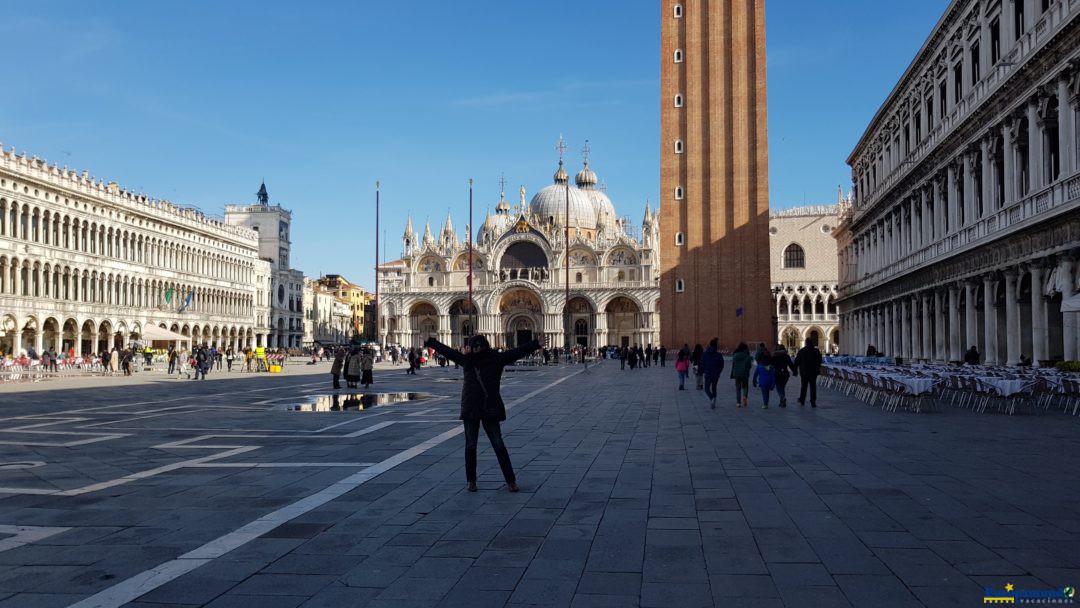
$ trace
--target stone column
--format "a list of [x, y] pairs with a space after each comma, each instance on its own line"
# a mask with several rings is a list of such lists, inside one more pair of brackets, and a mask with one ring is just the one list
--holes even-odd
[[921, 339], [921, 335], [919, 311], [919, 302], [918, 295], [912, 295], [911, 298], [911, 352], [910, 350], [912, 360], [923, 359]]
[[925, 292], [921, 294], [922, 318], [922, 358], [929, 360], [934, 359], [931, 332], [931, 297], [929, 292]]
[[[1074, 361], [1080, 359], [1078, 340], [1078, 324], [1080, 324], [1080, 313], [1074, 312], [1063, 312], [1063, 328], [1064, 360]], [[1074, 273], [1076, 269], [1076, 259], [1070, 256], [1063, 256], [1059, 266], [1059, 282], [1062, 292], [1062, 301], [1067, 300], [1075, 294], [1075, 280]]]
[[982, 211], [980, 214], [976, 205], [976, 213], [979, 218], [987, 216], [992, 208], [992, 202], [993, 196], [990, 148], [990, 141], [988, 136], [982, 139], [980, 143], [981, 163], [981, 176], [980, 183], [981, 187]]
[[897, 350], [893, 348], [894, 330], [894, 326], [895, 319], [893, 303], [885, 303], [884, 312], [885, 310], [885, 340], [881, 348], [886, 355], [891, 356], [896, 356]]
[[935, 240], [940, 239], [945, 235], [945, 221], [947, 210], [947, 203], [943, 188], [941, 177], [936, 175], [933, 180], [934, 218], [934, 236]]
[[893, 356], [901, 356], [903, 351], [903, 307], [900, 300], [893, 301], [894, 327], [894, 340], [892, 352]]
[[874, 345], [876, 349], [880, 343], [877, 338], [880, 320], [880, 310], [875, 306], [869, 311], [870, 321], [870, 336], [869, 343]]
[[995, 307], [996, 281], [991, 273], [983, 277], [984, 299], [984, 329], [985, 335], [984, 340], [985, 344], [984, 363], [988, 365], [998, 365], [997, 350], [997, 317]]
[[940, 361], [947, 361], [946, 337], [945, 328], [945, 298], [946, 294], [940, 289], [936, 289], [934, 293], [935, 313], [934, 333], [936, 342], [935, 355], [935, 360]]
[[[1037, 98], [1032, 98], [1029, 102], [1027, 110], [1028, 127], [1029, 131], [1028, 135], [1029, 155], [1028, 179], [1029, 187], [1026, 193], [1033, 193], [1043, 186], [1043, 145], [1042, 128], [1038, 117], [1037, 106], [1038, 102]], [[1033, 16], [1026, 13], [1024, 18], [1030, 18]]]
[[1032, 322], [1031, 326], [1033, 351], [1032, 356], [1033, 366], [1039, 366], [1039, 359], [1047, 359], [1046, 338], [1046, 319], [1042, 293], [1043, 269], [1038, 263], [1034, 263], [1030, 266], [1031, 282], [1031, 312]]
[[901, 348], [901, 356], [907, 361], [911, 356], [912, 351], [911, 344], [911, 327], [909, 319], [910, 312], [910, 305], [908, 300], [905, 298], [901, 300], [901, 335], [902, 339]]
[[975, 304], [977, 296], [977, 289], [978, 285], [977, 280], [970, 279], [965, 282], [966, 293], [965, 295], [966, 329], [965, 342], [961, 348], [965, 352], [972, 346], [977, 346], [978, 342], [978, 323], [977, 316], [978, 312]]
[[[1013, 129], [1016, 119], [1010, 117], [1005, 119], [1002, 129], [1003, 143], [1003, 158], [1004, 198], [1002, 202], [1002, 207], [1006, 207], [1012, 204], [1016, 201], [1016, 189], [1015, 146]], [[1010, 0], [1003, 0], [1007, 2]]]
[[947, 233], [954, 233], [958, 228], [958, 204], [957, 179], [956, 172], [957, 164], [954, 161], [947, 166], [947, 220], [948, 228]]
[[1070, 175], [1074, 166], [1076, 149], [1075, 117], [1073, 107], [1070, 102], [1069, 81], [1070, 77], [1074, 78], [1078, 76], [1066, 72], [1059, 75], [1057, 83], [1058, 112], [1059, 154], [1060, 175]]
[[1014, 45], [1016, 36], [1013, 28], [1014, 24], [1013, 17], [1015, 13], [1015, 8], [1014, 3], [1019, 0], [1002, 0], [1001, 18], [999, 22], [1001, 27], [1000, 32], [1000, 46], [1001, 56], [1003, 57], [1011, 51]]
[[39, 321], [35, 332], [34, 339], [34, 350], [38, 353], [39, 357], [43, 351], [43, 347], [44, 327], [43, 322]]
[[949, 318], [949, 361], [960, 361], [962, 352], [961, 347], [960, 317], [959, 310], [959, 286], [955, 284], [949, 286], [949, 304], [948, 308]]
[[920, 244], [924, 246], [933, 242], [931, 224], [929, 199], [926, 186], [922, 186], [919, 193], [920, 197], [921, 226], [920, 235]]
[[976, 187], [975, 174], [974, 170], [976, 161], [975, 153], [969, 152], [963, 155], [963, 162], [964, 174], [963, 178], [964, 188], [962, 206], [963, 204], [963, 219], [960, 225], [967, 226], [973, 224], [976, 216], [975, 209], [975, 199]]

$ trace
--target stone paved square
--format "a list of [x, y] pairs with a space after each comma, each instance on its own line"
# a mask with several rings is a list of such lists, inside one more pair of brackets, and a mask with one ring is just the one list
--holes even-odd
[[32, 462], [32, 468], [0, 468], [0, 606], [476, 606], [981, 606], [983, 586], [1065, 587], [1080, 581], [1080, 493], [1074, 481], [1080, 458], [1075, 418], [1061, 415], [979, 415], [945, 406], [934, 415], [884, 411], [824, 388], [817, 408], [760, 409], [760, 394], [745, 411], [728, 404], [726, 379], [715, 411], [698, 390], [678, 391], [672, 367], [621, 370], [607, 361], [583, 374], [580, 367], [528, 367], [506, 372], [504, 396], [511, 408], [504, 432], [523, 492], [507, 493], [493, 455], [481, 439], [479, 493], [466, 493], [457, 409], [460, 370], [432, 368], [412, 378], [399, 369], [377, 369], [378, 391], [426, 393], [428, 398], [354, 411], [300, 412], [289, 409], [330, 391], [323, 367], [277, 377], [214, 378], [204, 382], [134, 382], [118, 387], [82, 387], [77, 381], [5, 391], [0, 463]]

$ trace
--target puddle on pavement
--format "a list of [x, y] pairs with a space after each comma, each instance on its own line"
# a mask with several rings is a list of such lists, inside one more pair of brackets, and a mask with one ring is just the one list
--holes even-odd
[[326, 394], [312, 395], [306, 403], [288, 405], [283, 408], [290, 411], [315, 412], [359, 411], [376, 407], [425, 400], [431, 398], [431, 394], [419, 392], [392, 392], [390, 393], [356, 393]]

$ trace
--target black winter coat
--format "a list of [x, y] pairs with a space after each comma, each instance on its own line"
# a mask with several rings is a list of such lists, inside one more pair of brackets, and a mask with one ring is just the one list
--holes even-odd
[[819, 350], [813, 346], [805, 346], [799, 350], [794, 361], [794, 365], [803, 376], [810, 377], [815, 377], [819, 375], [822, 362], [822, 356]]
[[462, 353], [433, 339], [430, 339], [424, 344], [464, 368], [464, 376], [459, 420], [474, 420], [479, 419], [499, 421], [506, 421], [506, 409], [500, 393], [501, 378], [504, 367], [528, 355], [542, 347], [536, 340], [517, 348], [500, 353], [489, 348], [477, 353]]

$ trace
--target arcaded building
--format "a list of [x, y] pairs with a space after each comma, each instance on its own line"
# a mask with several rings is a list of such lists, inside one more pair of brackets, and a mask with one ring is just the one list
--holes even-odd
[[[419, 235], [409, 219], [402, 238], [403, 257], [383, 264], [378, 268], [380, 342], [419, 347], [429, 336], [459, 347], [469, 335], [482, 334], [496, 347], [513, 347], [543, 336], [553, 348], [566, 342], [589, 347], [659, 343], [657, 239], [660, 235], [656, 216], [646, 204], [640, 230], [626, 217], [618, 216], [611, 200], [598, 185], [597, 177], [586, 161], [572, 185], [560, 159], [553, 183], [541, 189], [526, 203], [524, 185], [514, 206], [502, 194], [493, 214], [487, 214], [476, 231], [472, 254], [474, 310], [469, 304], [469, 249], [467, 239], [460, 238], [449, 215], [437, 235], [428, 224]], [[569, 306], [567, 310], [567, 276], [569, 280]]]
[[729, 2], [717, 0], [661, 1], [661, 191], [660, 224], [662, 341], [666, 344], [694, 344], [718, 336], [723, 347], [732, 348], [740, 341], [765, 341], [775, 334], [768, 251], [768, 177], [764, 0]]
[[778, 341], [794, 352], [809, 338], [826, 354], [838, 351], [839, 327], [837, 310], [838, 266], [836, 243], [833, 233], [838, 223], [839, 205], [814, 205], [771, 212], [769, 230], [772, 277], [772, 290], [775, 300], [775, 313], [778, 323]]
[[841, 351], [864, 352], [868, 345], [909, 360], [958, 361], [969, 347], [976, 346], [986, 364], [1017, 364], [1023, 355], [1036, 363], [1078, 358], [1077, 313], [1061, 310], [1077, 290], [1077, 256], [1080, 245], [1080, 171], [1077, 124], [1080, 95], [1080, 3], [1059, 0], [1017, 1], [953, 0], [849, 156], [855, 195], [836, 232], [840, 250]]

